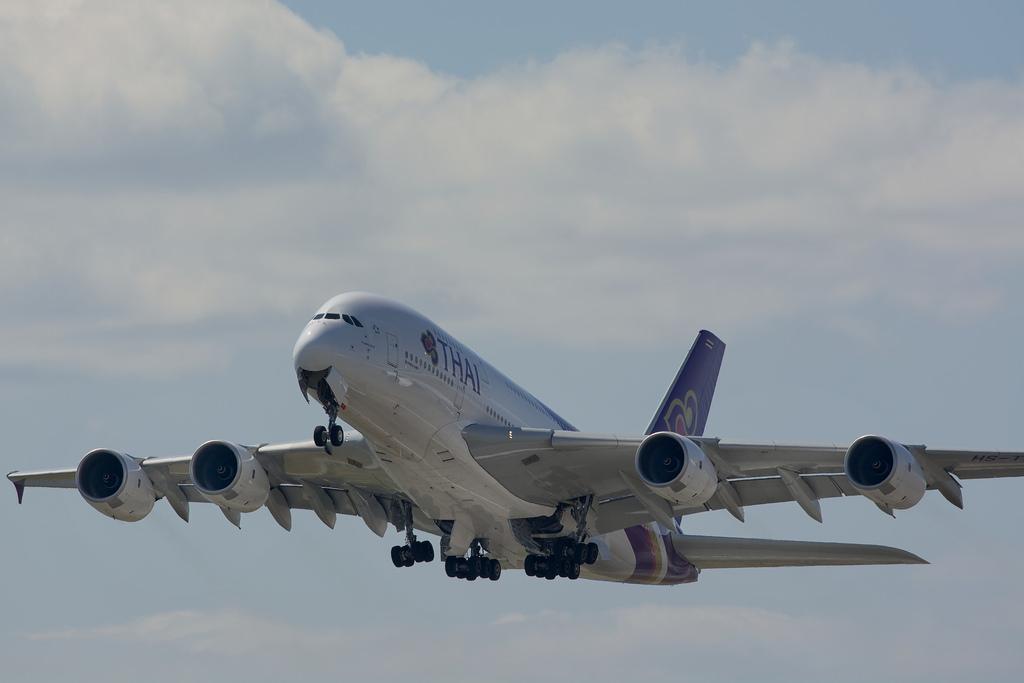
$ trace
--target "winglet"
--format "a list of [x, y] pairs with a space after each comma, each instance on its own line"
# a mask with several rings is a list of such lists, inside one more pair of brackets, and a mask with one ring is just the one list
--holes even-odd
[[23, 497], [25, 486], [24, 480], [20, 479], [16, 480], [12, 479], [12, 483], [13, 483], [16, 489], [18, 500], [19, 505], [22, 504]]
[[709, 331], [701, 329], [696, 339], [646, 433], [650, 434], [659, 431], [670, 431], [689, 436], [699, 436], [703, 435], [725, 349], [725, 343]]

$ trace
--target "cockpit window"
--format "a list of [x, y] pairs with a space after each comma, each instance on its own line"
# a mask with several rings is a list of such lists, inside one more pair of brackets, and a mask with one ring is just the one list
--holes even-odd
[[342, 320], [346, 323], [361, 328], [365, 326], [354, 316], [338, 313], [319, 313], [314, 316], [312, 320]]

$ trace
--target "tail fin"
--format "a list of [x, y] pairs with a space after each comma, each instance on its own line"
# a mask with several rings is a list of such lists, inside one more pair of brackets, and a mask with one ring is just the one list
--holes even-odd
[[689, 436], [701, 436], [706, 423], [725, 349], [725, 343], [706, 330], [701, 330], [687, 356], [646, 433], [650, 434], [659, 431], [670, 431]]

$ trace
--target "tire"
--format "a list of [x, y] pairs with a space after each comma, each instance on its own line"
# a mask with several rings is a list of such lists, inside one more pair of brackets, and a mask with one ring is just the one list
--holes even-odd
[[393, 563], [395, 567], [405, 567], [405, 559], [402, 552], [402, 547], [397, 545], [392, 547], [391, 552], [391, 558]]
[[488, 577], [491, 581], [495, 581], [499, 580], [501, 575], [502, 569], [500, 562], [496, 559], [491, 559], [489, 562], [489, 568]]
[[596, 543], [591, 542], [586, 544], [587, 550], [586, 564], [591, 565], [595, 564], [598, 560], [600, 555], [600, 549]]
[[329, 437], [331, 445], [338, 448], [344, 444], [344, 433], [342, 427], [339, 425], [335, 425], [330, 428]]
[[558, 562], [552, 559], [549, 559], [546, 573], [544, 574], [544, 578], [548, 580], [553, 580], [559, 575], [558, 566]]
[[572, 560], [578, 564], [582, 564], [586, 562], [588, 551], [587, 544], [576, 544], [573, 548]]
[[457, 566], [459, 558], [455, 556], [449, 556], [445, 558], [445, 571], [448, 577], [455, 578], [457, 574]]
[[532, 554], [528, 554], [526, 558], [524, 564], [524, 571], [527, 576], [536, 576], [536, 566], [537, 556]]
[[423, 541], [419, 543], [421, 548], [422, 562], [428, 563], [433, 561], [435, 559], [435, 555], [433, 547], [430, 541]]
[[327, 428], [321, 424], [315, 427], [313, 434], [313, 439], [316, 446], [321, 448], [325, 446], [327, 442]]
[[569, 561], [566, 574], [566, 577], [571, 580], [575, 580], [579, 578], [581, 568], [580, 564], [574, 561]]

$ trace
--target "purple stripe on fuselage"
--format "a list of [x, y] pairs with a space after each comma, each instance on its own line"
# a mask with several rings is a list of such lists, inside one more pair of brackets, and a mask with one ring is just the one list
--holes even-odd
[[[660, 533], [660, 527], [652, 524], [629, 527], [624, 530], [634, 552], [636, 563], [633, 574], [627, 581], [631, 583], [655, 583], [667, 585], [697, 581], [698, 570], [684, 558], [676, 552], [670, 536], [670, 532]], [[661, 570], [664, 566], [664, 576], [661, 576]]]
[[656, 551], [653, 546], [654, 540], [646, 526], [633, 526], [625, 529], [625, 533], [632, 547], [636, 562], [634, 572], [628, 582], [647, 582], [653, 579], [656, 566]]

